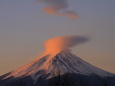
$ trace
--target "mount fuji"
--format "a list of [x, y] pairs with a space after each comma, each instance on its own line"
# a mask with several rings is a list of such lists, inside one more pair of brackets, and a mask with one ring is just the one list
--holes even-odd
[[84, 61], [78, 57], [74, 55], [69, 51], [63, 51], [57, 54], [53, 57], [51, 55], [47, 55], [43, 56], [40, 58], [30, 63], [29, 64], [22, 67], [4, 75], [0, 77], [0, 86], [115, 86], [115, 75], [113, 74], [100, 69]]
[[30, 63], [26, 65], [8, 73], [4, 75], [0, 76], [0, 86], [115, 86], [115, 74], [111, 73], [108, 72], [94, 66], [90, 64], [78, 57], [71, 53], [71, 51], [66, 49], [67, 50], [63, 50], [55, 54], [49, 53], [47, 53]]

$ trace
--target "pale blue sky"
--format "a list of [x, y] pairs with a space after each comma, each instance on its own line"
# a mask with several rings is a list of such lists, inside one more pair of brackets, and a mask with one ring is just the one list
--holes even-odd
[[32, 0], [0, 0], [0, 75], [10, 71], [19, 67], [38, 57], [33, 57], [40, 53], [44, 50], [43, 43], [46, 40], [50, 38], [58, 36], [71, 35], [77, 35], [90, 36], [90, 41], [85, 44], [80, 45], [73, 48], [73, 53], [90, 63], [98, 67], [111, 72], [115, 73], [115, 68], [114, 70], [115, 62], [115, 11], [115, 0], [68, 0], [69, 4], [69, 9], [73, 10], [73, 11], [77, 12], [78, 16], [79, 16], [77, 20], [72, 20], [68, 18], [54, 15], [48, 15], [42, 12], [41, 9], [44, 5], [36, 3]]

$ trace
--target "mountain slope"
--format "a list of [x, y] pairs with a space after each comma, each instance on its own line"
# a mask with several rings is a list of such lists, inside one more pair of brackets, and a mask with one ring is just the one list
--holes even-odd
[[0, 77], [0, 86], [115, 86], [115, 75], [113, 74], [100, 69], [84, 61], [78, 57], [74, 55], [69, 51], [61, 51], [61, 52], [55, 55], [49, 54], [47, 54], [32, 62], [27, 65], [24, 66], [9, 73]]

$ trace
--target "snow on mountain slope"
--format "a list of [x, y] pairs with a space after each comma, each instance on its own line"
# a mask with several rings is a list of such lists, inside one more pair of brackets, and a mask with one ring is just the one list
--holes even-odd
[[83, 37], [75, 36], [68, 36], [66, 37], [60, 37], [51, 39], [47, 41], [46, 42], [45, 47], [46, 45], [46, 51], [45, 51], [43, 56], [42, 56], [30, 63], [26, 65], [8, 73], [2, 76], [0, 76], [0, 86], [115, 86], [115, 74], [110, 73], [103, 70], [92, 65], [88, 63], [76, 56], [72, 54], [70, 50], [68, 48], [77, 44], [84, 42], [85, 42], [89, 39]]
[[5, 77], [4, 78], [4, 79], [12, 76], [15, 77], [28, 76], [30, 75], [33, 79], [37, 79], [40, 76], [45, 74], [47, 74], [45, 75], [50, 74], [48, 78], [55, 77], [53, 76], [58, 76], [59, 74], [62, 75], [68, 73], [74, 73], [86, 75], [90, 75], [93, 74], [98, 75], [102, 77], [111, 76], [112, 76], [114, 75], [110, 73], [100, 69], [84, 61], [78, 57], [74, 55], [69, 51], [64, 51], [60, 52], [59, 54], [57, 54], [53, 57], [49, 55], [44, 56], [30, 63], [29, 64], [22, 67], [11, 72], [11, 74]]

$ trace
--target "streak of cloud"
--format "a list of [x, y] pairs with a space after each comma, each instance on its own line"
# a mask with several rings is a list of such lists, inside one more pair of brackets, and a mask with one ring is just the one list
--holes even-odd
[[69, 5], [67, 1], [68, 0], [35, 0], [39, 3], [41, 3], [45, 4], [45, 7], [41, 10], [44, 12], [51, 15], [65, 16], [66, 16], [72, 19], [76, 19], [78, 17], [76, 13], [77, 12], [72, 11], [67, 9]]

